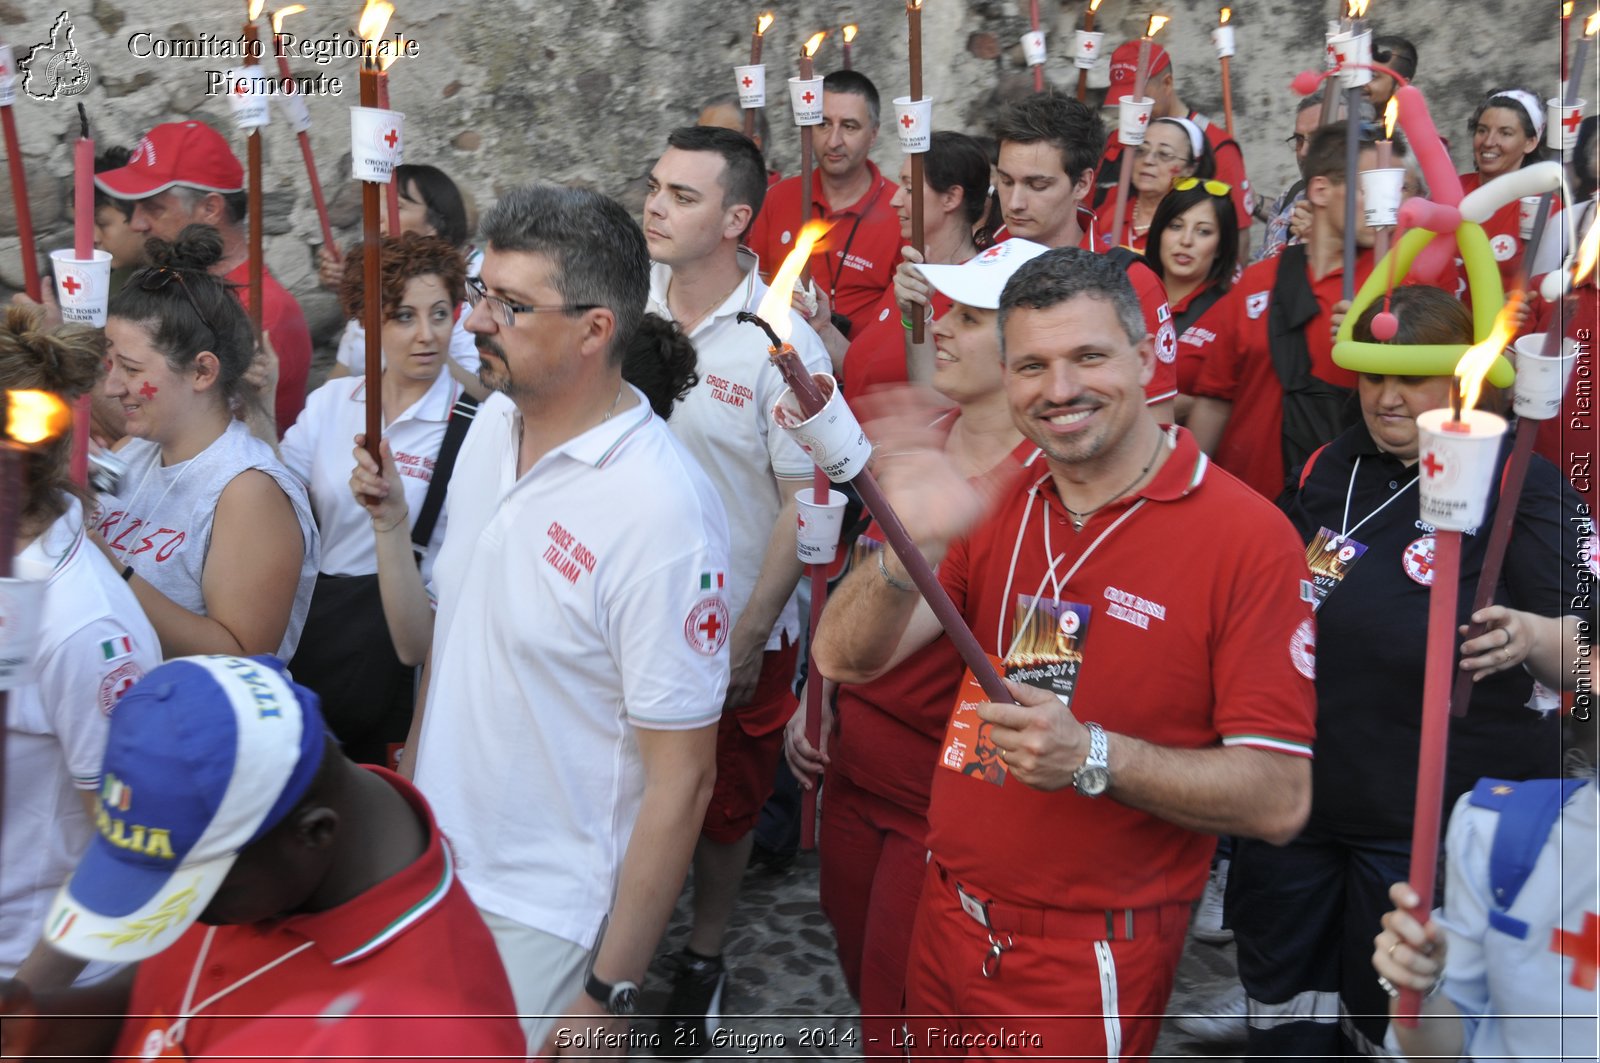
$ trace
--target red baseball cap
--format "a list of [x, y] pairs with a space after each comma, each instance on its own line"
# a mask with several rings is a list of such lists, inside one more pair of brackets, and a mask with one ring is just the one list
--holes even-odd
[[183, 186], [209, 192], [232, 193], [244, 190], [244, 169], [222, 135], [201, 121], [162, 123], [151, 129], [135, 146], [127, 165], [95, 175], [95, 182], [104, 192], [121, 199], [137, 200], [156, 195], [175, 186]]
[[[1112, 53], [1110, 65], [1110, 85], [1104, 101], [1104, 106], [1116, 106], [1121, 95], [1132, 95], [1136, 75], [1140, 43], [1136, 40], [1123, 43]], [[1152, 41], [1149, 46], [1148, 77], [1152, 78], [1171, 66], [1170, 56], [1160, 44]]]

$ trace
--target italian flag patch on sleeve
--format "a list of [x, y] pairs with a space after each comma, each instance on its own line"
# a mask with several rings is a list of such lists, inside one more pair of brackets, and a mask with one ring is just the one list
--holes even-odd
[[720, 571], [710, 571], [700, 573], [700, 590], [705, 591], [722, 590], [725, 585], [725, 573]]
[[133, 653], [133, 645], [130, 638], [124, 634], [109, 640], [101, 641], [100, 646], [103, 661], [110, 661], [129, 656]]

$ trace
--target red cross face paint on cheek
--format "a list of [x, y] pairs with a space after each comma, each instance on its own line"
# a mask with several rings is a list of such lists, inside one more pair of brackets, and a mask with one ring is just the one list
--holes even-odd
[[159, 389], [148, 381], [140, 385], [139, 392], [140, 396], [147, 400], [153, 399], [158, 393]]

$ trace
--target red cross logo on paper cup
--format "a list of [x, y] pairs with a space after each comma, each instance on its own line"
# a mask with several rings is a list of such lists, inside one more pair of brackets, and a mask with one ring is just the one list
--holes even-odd
[[1497, 453], [1507, 422], [1491, 412], [1474, 409], [1463, 410], [1457, 420], [1447, 408], [1424, 411], [1417, 419], [1420, 458], [1419, 505], [1421, 519], [1441, 530], [1463, 532], [1476, 528], [1483, 519], [1494, 480]]
[[1569, 107], [1559, 98], [1548, 98], [1547, 105], [1546, 140], [1549, 147], [1561, 151], [1570, 151], [1576, 144], [1578, 130], [1582, 121], [1582, 112], [1588, 101], [1579, 98]]
[[1362, 87], [1371, 81], [1373, 75], [1370, 66], [1373, 62], [1371, 33], [1369, 29], [1359, 34], [1341, 33], [1333, 37], [1328, 44], [1336, 56], [1335, 66], [1341, 86], [1346, 89]]
[[822, 124], [822, 100], [823, 78], [800, 79], [792, 76], [788, 81], [793, 119], [797, 126], [815, 126]]
[[766, 105], [765, 82], [765, 64], [735, 66], [736, 81], [739, 104], [742, 109], [762, 108]]
[[925, 98], [914, 101], [907, 95], [893, 100], [896, 116], [897, 131], [903, 153], [916, 154], [928, 152], [931, 144], [932, 118], [932, 98]]
[[1121, 96], [1118, 102], [1119, 112], [1119, 140], [1124, 147], [1136, 146], [1144, 142], [1146, 129], [1154, 106], [1154, 98], [1142, 97], [1136, 99], [1131, 96]]
[[1035, 30], [1023, 34], [1021, 41], [1022, 48], [1027, 65], [1036, 66], [1044, 64], [1047, 58], [1047, 44], [1045, 32]]
[[228, 78], [233, 87], [228, 94], [231, 115], [237, 128], [248, 133], [270, 123], [271, 98], [263, 87], [267, 79], [261, 66], [248, 66], [228, 71]]
[[1075, 31], [1074, 42], [1074, 68], [1087, 70], [1093, 68], [1101, 57], [1104, 36], [1103, 32], [1088, 32], [1080, 29]]
[[94, 250], [91, 260], [78, 260], [71, 248], [50, 252], [57, 292], [63, 320], [69, 323], [104, 327], [109, 299], [111, 256], [108, 251]]
[[395, 167], [404, 161], [404, 115], [396, 111], [375, 108], [351, 107], [352, 168], [354, 179], [387, 184]]

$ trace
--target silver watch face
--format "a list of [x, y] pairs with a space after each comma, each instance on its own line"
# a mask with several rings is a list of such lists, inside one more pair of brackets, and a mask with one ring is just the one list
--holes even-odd
[[614, 1016], [630, 1016], [634, 1014], [637, 1007], [639, 990], [637, 986], [632, 983], [625, 982], [617, 984], [614, 988], [607, 1008]]
[[1109, 783], [1109, 772], [1105, 767], [1090, 765], [1085, 765], [1076, 772], [1073, 779], [1073, 785], [1077, 792], [1085, 796], [1094, 797], [1100, 796], [1107, 790]]

